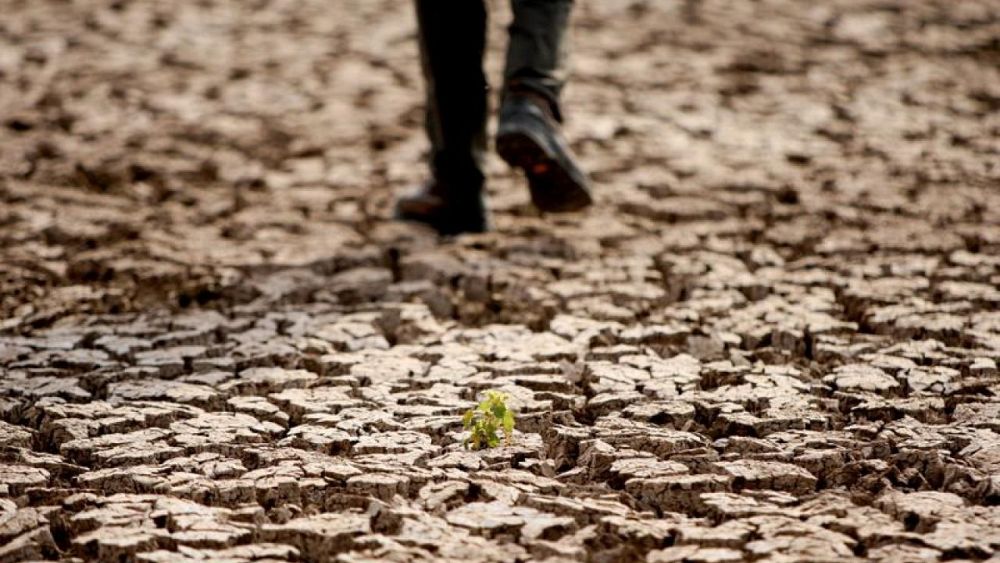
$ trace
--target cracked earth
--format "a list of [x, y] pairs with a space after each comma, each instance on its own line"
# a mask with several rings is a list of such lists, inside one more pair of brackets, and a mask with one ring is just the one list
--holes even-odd
[[[581, 0], [575, 15], [567, 133], [596, 182], [597, 207], [580, 215], [539, 217], [522, 183], [494, 157], [487, 170], [497, 232], [442, 241], [418, 227], [387, 221], [392, 195], [424, 179], [421, 90], [411, 3], [386, 0], [212, 0], [159, 3], [124, 0], [6, 0], [0, 40], [0, 560], [187, 561], [805, 561], [987, 559], [1000, 547], [1000, 10], [992, 0], [702, 0]], [[480, 452], [462, 450], [461, 414], [488, 388], [505, 391], [519, 416], [513, 445]], [[496, 84], [508, 10], [493, 1], [489, 69]]]

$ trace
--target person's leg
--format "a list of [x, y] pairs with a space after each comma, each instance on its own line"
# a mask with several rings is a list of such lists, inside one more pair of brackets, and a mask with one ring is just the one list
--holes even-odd
[[401, 199], [397, 206], [397, 217], [429, 223], [443, 233], [482, 230], [486, 225], [481, 195], [484, 179], [482, 168], [486, 146], [486, 127], [488, 87], [482, 64], [485, 45], [487, 12], [484, 0], [415, 0], [419, 30], [419, 42], [426, 89], [426, 130], [432, 147], [431, 164], [434, 181], [422, 192]]
[[463, 0], [459, 2], [439, 0], [416, 0], [421, 58], [426, 90], [426, 128], [433, 149], [432, 160], [433, 171], [442, 175], [480, 173], [486, 147], [486, 128], [488, 85], [482, 66], [485, 47], [487, 9], [483, 0]]
[[548, 100], [553, 115], [557, 120], [561, 120], [559, 101], [561, 91], [566, 79], [565, 63], [566, 55], [566, 37], [570, 16], [573, 6], [573, 0], [510, 0], [514, 19], [509, 28], [509, 42], [504, 80], [504, 96], [508, 92], [529, 91]]
[[541, 210], [553, 212], [578, 210], [592, 203], [588, 178], [578, 165], [560, 130], [561, 117], [560, 96], [565, 79], [565, 41], [573, 0], [511, 0], [514, 20], [509, 29], [510, 37], [496, 146], [501, 157], [512, 166], [523, 169], [528, 180], [533, 203]]

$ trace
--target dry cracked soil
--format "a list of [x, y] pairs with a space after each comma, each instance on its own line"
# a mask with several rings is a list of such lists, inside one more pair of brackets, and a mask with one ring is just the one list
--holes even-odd
[[[387, 221], [392, 195], [423, 178], [422, 91], [411, 2], [388, 0], [2, 0], [0, 27], [0, 560], [221, 561], [901, 561], [989, 559], [1000, 547], [1000, 8], [994, 0], [580, 0], [575, 14], [567, 134], [595, 180], [598, 204], [585, 214], [543, 217], [531, 209], [523, 182], [494, 158], [488, 170], [496, 233], [442, 240], [417, 227]], [[462, 450], [461, 414], [488, 388], [505, 391], [519, 414], [513, 445], [479, 452]], [[493, 0], [489, 72], [497, 81], [509, 8]]]

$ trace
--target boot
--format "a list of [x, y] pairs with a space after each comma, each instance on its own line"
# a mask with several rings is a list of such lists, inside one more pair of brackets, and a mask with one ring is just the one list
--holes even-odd
[[590, 205], [592, 201], [589, 179], [577, 163], [562, 134], [557, 120], [544, 97], [528, 92], [507, 94], [502, 102], [496, 144], [497, 153], [510, 165], [523, 170], [528, 180], [532, 201], [539, 210], [550, 212], [566, 212], [579, 210]]
[[482, 193], [481, 182], [479, 186], [464, 185], [457, 189], [451, 188], [440, 180], [436, 180], [398, 199], [396, 203], [395, 219], [422, 223], [434, 228], [440, 235], [455, 235], [463, 233], [481, 233], [490, 230], [490, 223]]

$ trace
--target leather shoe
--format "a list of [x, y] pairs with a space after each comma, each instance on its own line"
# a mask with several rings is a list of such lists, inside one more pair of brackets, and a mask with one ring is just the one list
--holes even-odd
[[592, 200], [589, 179], [577, 163], [545, 101], [538, 95], [517, 93], [507, 95], [502, 103], [496, 142], [497, 153], [510, 165], [523, 170], [528, 180], [532, 201], [538, 209], [548, 212], [565, 212], [579, 210], [591, 204]]
[[423, 223], [433, 228], [441, 235], [454, 235], [462, 233], [480, 233], [488, 231], [490, 226], [485, 204], [480, 189], [463, 192], [448, 189], [439, 181], [432, 182], [397, 200], [394, 214], [396, 219]]

